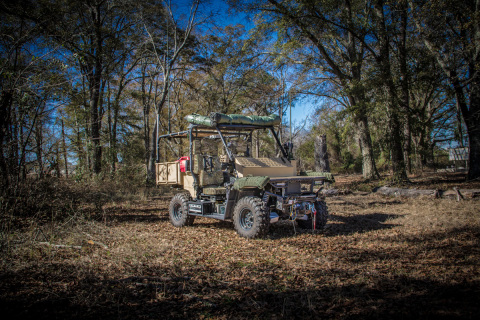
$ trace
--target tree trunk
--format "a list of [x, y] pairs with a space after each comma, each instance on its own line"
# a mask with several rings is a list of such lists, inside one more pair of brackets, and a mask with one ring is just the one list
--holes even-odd
[[[375, 180], [380, 178], [376, 167], [372, 143], [369, 126], [366, 94], [365, 93], [365, 88], [361, 85], [362, 81], [362, 59], [363, 55], [361, 49], [358, 49], [357, 40], [352, 32], [348, 32], [347, 40], [348, 38], [347, 52], [351, 62], [350, 66], [353, 79], [349, 81], [352, 86], [353, 83], [356, 88], [357, 94], [349, 96], [349, 100], [352, 107], [354, 107], [354, 117], [356, 125], [357, 133], [359, 140], [359, 146], [362, 156], [362, 170], [363, 178], [367, 180]], [[350, 29], [354, 30], [354, 24], [353, 17], [354, 15], [351, 4], [348, 0], [345, 4], [348, 17], [348, 25]]]
[[93, 17], [94, 29], [95, 31], [93, 43], [94, 49], [94, 63], [89, 68], [90, 101], [91, 129], [91, 134], [93, 145], [93, 172], [96, 174], [100, 174], [102, 170], [102, 148], [100, 139], [101, 125], [101, 116], [99, 111], [100, 103], [100, 99], [102, 83], [103, 65], [103, 57], [102, 22], [100, 10], [100, 5], [91, 6], [91, 13]]
[[[107, 113], [109, 137], [109, 142], [110, 148], [109, 146], [108, 160], [110, 164], [110, 171], [113, 176], [116, 170], [116, 164], [118, 160], [117, 157], [117, 128], [118, 118], [119, 100], [118, 102], [119, 93], [117, 93], [113, 103], [111, 103], [111, 96], [110, 87], [108, 83], [107, 88], [107, 96], [109, 97], [107, 103]], [[120, 87], [119, 91], [122, 89]]]
[[26, 145], [28, 142], [26, 138], [24, 136], [24, 130], [23, 125], [20, 124], [20, 147], [21, 145], [20, 152], [20, 161], [19, 165], [20, 169], [20, 176], [21, 180], [25, 180], [27, 175], [26, 168]]
[[400, 104], [403, 110], [405, 119], [403, 131], [403, 148], [404, 160], [406, 165], [406, 169], [410, 174], [412, 171], [410, 156], [411, 152], [411, 116], [409, 90], [409, 78], [407, 62], [407, 38], [408, 16], [408, 6], [406, 2], [398, 4], [401, 6], [400, 32], [399, 51], [401, 94]]
[[16, 108], [12, 108], [11, 111], [12, 126], [10, 152], [10, 173], [16, 184], [18, 181], [18, 176], [19, 170], [18, 172], [19, 157], [18, 150], [19, 152], [18, 139], [19, 125], [17, 117], [17, 112]]
[[100, 119], [99, 110], [99, 106], [102, 71], [101, 70], [101, 63], [98, 57], [95, 63], [95, 67], [91, 67], [90, 81], [89, 79], [90, 91], [90, 99], [89, 103], [90, 111], [90, 130], [91, 140], [93, 144], [93, 152], [92, 156], [93, 168], [93, 174], [100, 174], [102, 169], [102, 165], [101, 161], [102, 157], [102, 148], [100, 138], [101, 123]]
[[39, 121], [36, 128], [35, 133], [35, 140], [36, 144], [35, 148], [37, 161], [38, 167], [39, 172], [38, 175], [39, 178], [43, 178], [44, 174], [43, 160], [42, 153], [42, 141], [43, 139], [40, 124], [39, 126], [40, 121]]
[[98, 109], [99, 88], [97, 87], [92, 90], [90, 97], [91, 126], [91, 139], [93, 143], [93, 172], [96, 174], [100, 174], [102, 169], [101, 161], [102, 153], [102, 149], [100, 141], [100, 125]]
[[472, 180], [480, 178], [480, 105], [480, 76], [476, 76], [471, 85], [470, 102], [470, 107], [468, 112], [463, 112], [463, 116], [466, 126], [469, 139], [469, 164], [468, 179]]
[[397, 111], [394, 107], [390, 107], [389, 123], [390, 129], [390, 145], [392, 157], [392, 173], [393, 175], [392, 180], [395, 182], [403, 182], [408, 180], [406, 172], [405, 160], [404, 158], [401, 137], [401, 130], [400, 123]]
[[[141, 90], [142, 94], [143, 116], [143, 136], [145, 152], [144, 157], [145, 164], [147, 171], [147, 183], [153, 183], [155, 178], [154, 169], [154, 165], [152, 166], [151, 162], [152, 156], [151, 147], [151, 143], [150, 116], [150, 98], [153, 87], [151, 82], [147, 94], [146, 81], [147, 77], [146, 70], [147, 64], [145, 63], [142, 67], [142, 73]], [[154, 136], [156, 140], [156, 132]]]
[[108, 138], [109, 143], [108, 156], [108, 161], [110, 164], [110, 172], [113, 176], [114, 170], [114, 162], [112, 156], [113, 152], [112, 147], [112, 111], [111, 100], [110, 83], [107, 83], [107, 118]]
[[412, 142], [411, 135], [411, 124], [410, 115], [406, 113], [405, 120], [403, 134], [404, 134], [403, 141], [403, 150], [404, 160], [406, 168], [407, 173], [412, 173], [412, 169], [411, 152], [412, 147], [411, 142]]
[[147, 183], [152, 184], [154, 184], [156, 180], [155, 178], [156, 178], [155, 174], [156, 174], [155, 166], [157, 155], [157, 140], [158, 120], [158, 116], [155, 121], [155, 124], [153, 130], [151, 130], [151, 137], [149, 146], [149, 150], [147, 168]]
[[469, 159], [469, 163], [468, 180], [474, 180], [480, 178], [480, 162], [476, 160], [480, 159], [480, 119], [474, 121], [468, 121], [471, 122], [468, 126], [469, 136], [469, 152], [470, 150]]
[[392, 75], [390, 57], [390, 46], [386, 28], [385, 19], [383, 8], [384, 0], [377, 0], [374, 5], [374, 11], [376, 18], [376, 22], [378, 37], [379, 54], [376, 59], [379, 70], [381, 75], [381, 79], [384, 84], [387, 91], [387, 107], [388, 121], [390, 132], [390, 145], [392, 160], [392, 178], [394, 182], [402, 182], [408, 180], [405, 168], [405, 160], [403, 155], [403, 151], [401, 129], [399, 113], [397, 102], [399, 101]]
[[326, 136], [327, 135], [323, 134], [315, 137], [315, 171], [320, 172], [330, 172], [329, 159], [328, 160], [327, 145], [327, 141]]
[[118, 105], [118, 101], [116, 101], [114, 105], [113, 116], [112, 130], [111, 143], [112, 155], [111, 153], [112, 169], [114, 173], [116, 170], [116, 163], [118, 162], [117, 153], [117, 133], [118, 119], [120, 106]]
[[9, 181], [7, 165], [7, 160], [5, 157], [7, 145], [5, 141], [6, 135], [9, 125], [9, 110], [12, 103], [13, 98], [13, 94], [9, 91], [4, 91], [1, 93], [0, 104], [0, 166], [1, 180], [2, 186], [6, 188], [9, 184]]
[[356, 126], [357, 132], [359, 139], [360, 147], [362, 155], [362, 168], [363, 178], [367, 180], [374, 180], [379, 179], [379, 174], [376, 167], [373, 151], [372, 143], [369, 128], [368, 120], [367, 115], [359, 112], [355, 117]]
[[65, 173], [65, 177], [68, 178], [69, 174], [68, 169], [68, 154], [66, 144], [65, 134], [64, 125], [64, 120], [62, 117], [61, 122], [62, 138], [62, 142], [64, 162]]
[[60, 169], [60, 151], [59, 142], [58, 140], [55, 144], [55, 160], [54, 164], [56, 176], [58, 178], [60, 178], [61, 174]]

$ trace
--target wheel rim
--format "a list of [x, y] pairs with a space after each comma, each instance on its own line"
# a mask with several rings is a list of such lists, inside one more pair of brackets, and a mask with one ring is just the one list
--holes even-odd
[[252, 211], [248, 209], [243, 209], [241, 212], [239, 221], [242, 228], [242, 229], [247, 230], [251, 229], [253, 227], [254, 221], [254, 216]]
[[172, 216], [175, 221], [179, 221], [181, 219], [182, 215], [182, 208], [181, 204], [178, 204], [178, 203], [174, 205]]

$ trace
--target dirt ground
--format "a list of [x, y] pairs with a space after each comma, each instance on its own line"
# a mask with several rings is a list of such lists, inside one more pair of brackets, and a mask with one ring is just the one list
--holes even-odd
[[[412, 174], [408, 175], [409, 182], [404, 184], [402, 187], [406, 188], [427, 189], [437, 189], [445, 191], [455, 187], [461, 189], [480, 189], [480, 180], [467, 180], [466, 173], [458, 172], [425, 172], [420, 174]], [[365, 191], [370, 191], [376, 186], [382, 186], [386, 184], [389, 177], [388, 175], [384, 175], [381, 180], [368, 183], [363, 182], [362, 176], [358, 174], [354, 174], [350, 175], [335, 175], [336, 185], [337, 188], [348, 188], [354, 190], [359, 187]]]
[[[290, 221], [272, 225], [267, 239], [247, 240], [239, 237], [230, 223], [198, 218], [193, 226], [179, 229], [173, 227], [168, 220], [168, 197], [107, 204], [92, 217], [74, 217], [65, 221], [39, 224], [32, 221], [26, 227], [16, 230], [3, 230], [0, 269], [0, 310], [11, 319], [99, 319], [321, 319], [390, 319], [411, 318], [434, 319], [477, 319], [480, 308], [480, 203], [477, 198], [460, 201], [422, 197], [413, 199], [393, 198], [361, 192], [327, 198], [331, 218], [323, 231], [302, 231]], [[429, 187], [444, 183], [449, 186], [458, 182], [444, 181], [423, 183]], [[352, 186], [351, 182], [337, 177], [338, 187]]]

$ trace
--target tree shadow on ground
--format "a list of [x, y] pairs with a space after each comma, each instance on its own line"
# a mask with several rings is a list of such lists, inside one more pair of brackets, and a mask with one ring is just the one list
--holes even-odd
[[[403, 202], [397, 199], [386, 199], [382, 201], [378, 200], [373, 200], [353, 201], [345, 200], [339, 197], [331, 200], [331, 205], [358, 207], [362, 208], [373, 207], [381, 206], [384, 207], [389, 206], [393, 206], [403, 204]], [[329, 202], [327, 202], [328, 206]]]
[[115, 213], [117, 214], [98, 214], [96, 218], [99, 220], [104, 221], [120, 223], [156, 223], [170, 220], [169, 219], [168, 216], [155, 214], [140, 214], [142, 213], [135, 214], [129, 213], [121, 214]]
[[363, 233], [377, 230], [390, 229], [399, 225], [390, 222], [388, 222], [400, 217], [403, 215], [378, 213], [371, 213], [369, 214], [347, 216], [343, 216], [332, 214], [330, 216], [330, 222], [325, 229], [324, 234], [328, 236], [346, 235], [356, 233]]
[[[399, 225], [387, 222], [403, 216], [402, 215], [378, 213], [369, 214], [350, 216], [343, 216], [332, 214], [329, 217], [329, 221], [324, 229], [312, 230], [304, 229], [300, 228], [296, 222], [287, 220], [281, 221], [270, 225], [267, 238], [273, 240], [296, 237], [301, 234], [313, 234], [327, 236], [347, 235], [357, 233], [363, 233], [377, 230], [390, 229]], [[232, 222], [226, 221], [215, 220], [207, 218], [196, 218], [193, 228], [215, 228], [219, 230], [231, 230], [235, 233], [235, 230]]]
[[[180, 275], [177, 271], [174, 276], [137, 276], [115, 279], [92, 273], [77, 279], [74, 265], [58, 265], [51, 275], [28, 270], [1, 273], [0, 277], [2, 281], [0, 303], [4, 319], [98, 319], [188, 319], [211, 318], [246, 319], [316, 319], [331, 318], [354, 319], [400, 319], [411, 318], [434, 319], [476, 319], [480, 310], [478, 302], [480, 298], [480, 282], [449, 283], [427, 279], [421, 280], [405, 275], [377, 275], [355, 282], [349, 281], [353, 275], [346, 270], [316, 271], [308, 277], [330, 280], [319, 286], [307, 286], [296, 276], [286, 283], [273, 273], [260, 278], [253, 272], [240, 280], [226, 278], [207, 281], [195, 276], [197, 272], [215, 273], [219, 270], [184, 270]], [[170, 270], [157, 270], [158, 274], [168, 274]]]
[[[285, 238], [292, 238], [300, 234], [308, 233], [312, 233], [312, 230], [301, 229], [296, 222], [284, 220], [274, 223], [269, 226], [269, 231], [265, 238], [273, 240]], [[229, 221], [214, 220], [214, 219], [200, 217], [200, 219], [197, 217], [194, 223], [190, 228], [206, 229], [229, 230], [233, 233], [237, 234], [236, 233], [233, 222]], [[315, 231], [316, 235], [321, 231]]]
[[192, 227], [197, 228], [210, 228], [222, 230], [230, 230], [228, 229], [234, 230], [234, 226], [232, 221], [227, 221], [219, 220], [211, 218], [203, 217], [199, 217], [197, 216]]

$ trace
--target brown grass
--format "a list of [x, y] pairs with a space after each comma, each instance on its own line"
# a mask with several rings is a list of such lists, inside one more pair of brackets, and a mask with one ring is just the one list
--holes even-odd
[[184, 319], [231, 319], [408, 318], [478, 318], [480, 296], [480, 213], [478, 200], [473, 199], [460, 202], [442, 199], [409, 199], [354, 194], [326, 199], [332, 216], [324, 231], [304, 232], [287, 222], [272, 225], [268, 239], [248, 240], [238, 237], [230, 223], [198, 218], [192, 227], [177, 229], [170, 225], [167, 212], [168, 200], [156, 199], [111, 201], [92, 217], [48, 223], [31, 223], [3, 234], [0, 270], [0, 305], [2, 314], [17, 318], [140, 319], [175, 318]]

